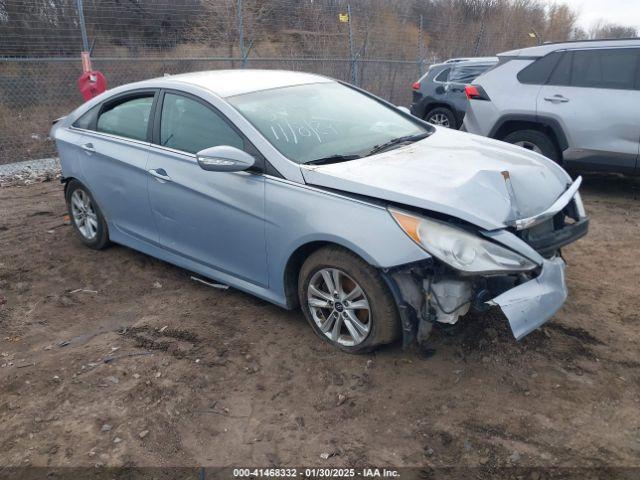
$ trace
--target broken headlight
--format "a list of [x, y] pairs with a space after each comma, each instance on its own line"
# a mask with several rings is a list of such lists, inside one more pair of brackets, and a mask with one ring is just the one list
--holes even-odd
[[469, 273], [503, 273], [527, 271], [535, 268], [536, 264], [522, 256], [504, 247], [484, 239], [465, 230], [445, 223], [394, 209], [389, 209], [390, 213], [398, 224], [408, 236], [429, 253], [456, 270]]

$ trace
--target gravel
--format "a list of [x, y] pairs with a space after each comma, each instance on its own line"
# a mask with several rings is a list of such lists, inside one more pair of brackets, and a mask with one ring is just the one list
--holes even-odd
[[22, 185], [27, 185], [55, 180], [60, 177], [60, 164], [58, 158], [46, 158], [44, 159], [32, 160], [6, 164], [0, 164], [0, 187]]

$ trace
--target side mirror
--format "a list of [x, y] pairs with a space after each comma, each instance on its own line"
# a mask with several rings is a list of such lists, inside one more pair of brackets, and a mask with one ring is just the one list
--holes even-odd
[[212, 147], [199, 151], [196, 155], [197, 162], [202, 169], [207, 171], [228, 172], [244, 171], [252, 167], [255, 163], [255, 158], [251, 155], [235, 147], [224, 145]]
[[397, 106], [398, 109], [404, 113], [409, 114], [411, 114], [410, 110], [407, 107], [403, 106]]

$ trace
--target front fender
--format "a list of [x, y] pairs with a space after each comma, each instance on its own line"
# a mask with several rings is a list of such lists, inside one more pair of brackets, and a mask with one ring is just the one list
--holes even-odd
[[384, 206], [367, 202], [334, 192], [330, 192], [318, 188], [274, 178], [266, 178], [266, 225], [267, 249], [269, 269], [269, 288], [284, 296], [284, 281], [285, 269], [289, 259], [301, 246], [315, 242], [326, 242], [339, 245], [354, 252], [374, 267], [387, 268], [428, 259], [430, 255], [411, 240], [397, 225]]

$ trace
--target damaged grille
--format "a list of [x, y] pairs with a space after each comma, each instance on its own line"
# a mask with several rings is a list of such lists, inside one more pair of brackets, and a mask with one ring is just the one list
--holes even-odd
[[572, 242], [585, 235], [588, 229], [588, 218], [580, 218], [575, 200], [572, 200], [564, 209], [553, 217], [539, 224], [515, 233], [545, 258], [550, 258], [555, 256], [560, 248]]

